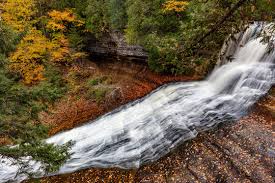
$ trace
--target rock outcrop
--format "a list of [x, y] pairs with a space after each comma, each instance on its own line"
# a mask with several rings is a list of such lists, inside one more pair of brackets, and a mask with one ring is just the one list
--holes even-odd
[[129, 45], [126, 40], [125, 36], [120, 32], [116, 31], [111, 31], [113, 32], [107, 33], [104, 35], [99, 39], [95, 38], [94, 36], [90, 36], [89, 40], [88, 41], [88, 52], [92, 55], [90, 56], [95, 56], [108, 58], [112, 57], [119, 58], [136, 61], [142, 62], [146, 62], [148, 55], [146, 51], [141, 46], [137, 45]]

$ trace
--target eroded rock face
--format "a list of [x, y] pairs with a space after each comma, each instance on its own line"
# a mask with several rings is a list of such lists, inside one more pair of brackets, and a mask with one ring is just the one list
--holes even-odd
[[90, 38], [88, 41], [88, 50], [92, 56], [107, 57], [123, 58], [127, 58], [129, 60], [139, 61], [142, 62], [146, 62], [148, 55], [146, 51], [141, 46], [137, 45], [129, 45], [126, 41], [126, 40], [125, 36], [121, 33], [117, 31], [113, 31], [104, 35], [99, 39], [95, 38], [94, 36], [90, 36]]

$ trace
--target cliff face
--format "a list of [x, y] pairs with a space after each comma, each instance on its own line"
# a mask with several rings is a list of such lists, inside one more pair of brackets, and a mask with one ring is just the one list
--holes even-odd
[[126, 40], [125, 36], [121, 33], [117, 31], [113, 31], [104, 35], [99, 39], [98, 39], [93, 36], [89, 36], [88, 44], [88, 48], [87, 48], [89, 52], [92, 56], [105, 57], [125, 58], [128, 60], [143, 62], [145, 63], [148, 57], [148, 55], [146, 51], [141, 46], [137, 45], [129, 45], [126, 41]]

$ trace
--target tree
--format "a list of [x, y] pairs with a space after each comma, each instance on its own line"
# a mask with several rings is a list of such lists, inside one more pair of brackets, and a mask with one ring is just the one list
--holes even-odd
[[[18, 164], [21, 168], [18, 174], [28, 172], [30, 168], [28, 162], [23, 161], [22, 157], [31, 157], [31, 160], [39, 161], [42, 165], [41, 169], [47, 172], [55, 171], [66, 161], [69, 156], [68, 150], [70, 143], [62, 146], [56, 146], [52, 144], [47, 144], [43, 141], [41, 141], [47, 137], [48, 128], [34, 120], [37, 113], [37, 106], [34, 105], [34, 94], [24, 87], [7, 77], [7, 73], [1, 69], [0, 71], [0, 138], [4, 144], [0, 144], [0, 152], [1, 158], [6, 158], [13, 159], [14, 163]], [[11, 145], [13, 144], [18, 146], [12, 148], [4, 145]]]
[[127, 21], [126, 3], [126, 0], [109, 0], [108, 5], [108, 15], [111, 28], [114, 29], [124, 31], [122, 30], [126, 27]]
[[11, 51], [15, 49], [15, 45], [17, 40], [17, 36], [15, 32], [9, 27], [0, 19], [0, 53], [5, 55], [5, 56]]
[[27, 28], [33, 26], [31, 25], [35, 23], [34, 15], [36, 14], [35, 4], [35, 0], [7, 0], [0, 4], [0, 7], [3, 11], [1, 15], [1, 16], [5, 22], [9, 24], [13, 29], [17, 31], [22, 32]]
[[69, 27], [80, 27], [85, 23], [79, 20], [72, 10], [68, 9], [61, 11], [53, 10], [48, 13], [49, 17], [46, 27], [53, 39], [48, 39], [42, 32], [35, 27], [35, 23], [37, 23], [38, 18], [34, 20], [34, 16], [37, 11], [36, 2], [32, 0], [23, 0], [17, 1], [13, 0], [9, 0], [2, 4], [2, 7], [4, 11], [3, 16], [5, 21], [10, 24], [16, 31], [20, 32], [24, 31], [25, 36], [22, 39], [15, 52], [10, 55], [10, 70], [20, 75], [25, 83], [29, 85], [37, 83], [45, 79], [43, 76], [45, 70], [44, 65], [49, 60], [56, 63], [68, 63], [86, 56], [84, 53], [75, 51], [69, 47], [69, 41], [64, 34], [69, 31]]
[[99, 37], [103, 34], [101, 33], [107, 32], [110, 27], [109, 21], [108, 18], [108, 4], [106, 0], [88, 0], [88, 4], [86, 10], [86, 20], [87, 28], [97, 36], [95, 37]]
[[[28, 162], [22, 161], [22, 157], [31, 157], [31, 159], [41, 162], [42, 167], [46, 172], [51, 171], [56, 171], [69, 157], [68, 149], [70, 145], [56, 146], [52, 144], [47, 144], [43, 141], [48, 135], [48, 128], [38, 121], [38, 112], [45, 108], [47, 103], [50, 103], [61, 97], [64, 89], [56, 79], [50, 79], [59, 75], [56, 73], [50, 75], [46, 81], [34, 87], [27, 87], [18, 81], [17, 75], [10, 72], [13, 71], [20, 74], [24, 79], [27, 84], [34, 82], [42, 78], [41, 71], [41, 67], [44, 71], [44, 67], [42, 64], [47, 56], [48, 39], [41, 32], [33, 27], [33, 13], [28, 8], [34, 8], [31, 4], [34, 1], [19, 1], [7, 0], [0, 6], [3, 10], [3, 19], [5, 23], [1, 20], [0, 23], [0, 84], [0, 152], [1, 158], [6, 158], [13, 159], [14, 163], [18, 164], [22, 167], [17, 174], [24, 173], [30, 168]], [[17, 145], [11, 149], [10, 145]], [[14, 46], [18, 43], [17, 48]], [[7, 25], [13, 26], [11, 28]]]
[[10, 70], [16, 73], [19, 73], [23, 79], [24, 83], [29, 85], [40, 81], [44, 79], [43, 75], [44, 69], [45, 71], [43, 64], [46, 60], [48, 55], [47, 55], [49, 48], [49, 42], [45, 36], [43, 36], [41, 31], [34, 29], [30, 31], [26, 34], [26, 35], [20, 42], [17, 47], [16, 51], [10, 55], [10, 64], [9, 66]]
[[[54, 63], [71, 63], [71, 62], [85, 57], [86, 55], [85, 53], [77, 50], [77, 48], [72, 48], [70, 46], [70, 41], [65, 34], [66, 34], [71, 31], [72, 28], [76, 28], [84, 26], [84, 22], [78, 19], [76, 15], [74, 14], [72, 10], [68, 9], [65, 10], [61, 11], [54, 10], [48, 13], [48, 14], [50, 18], [48, 22], [47, 23], [46, 27], [48, 31], [51, 35], [52, 39], [50, 43], [50, 48], [51, 46], [50, 53], [50, 60]], [[77, 47], [77, 45], [73, 45], [75, 46]]]

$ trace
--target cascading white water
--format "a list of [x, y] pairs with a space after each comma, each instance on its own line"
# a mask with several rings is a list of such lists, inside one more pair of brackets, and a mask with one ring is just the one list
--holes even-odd
[[[144, 98], [128, 104], [85, 125], [56, 135], [46, 140], [48, 143], [63, 144], [72, 140], [75, 142], [70, 151], [72, 155], [65, 165], [62, 166], [58, 174], [73, 172], [77, 170], [92, 167], [104, 167], [137, 168], [146, 163], [154, 161], [165, 155], [178, 145], [186, 140], [194, 138], [199, 132], [207, 130], [216, 126], [221, 123], [227, 123], [236, 120], [245, 115], [251, 106], [262, 96], [268, 92], [268, 91], [275, 82], [275, 52], [267, 53], [267, 45], [261, 42], [261, 38], [257, 38], [256, 34], [263, 26], [255, 23], [249, 27], [242, 36], [233, 56], [233, 61], [216, 68], [207, 80], [199, 82], [182, 82], [165, 85], [159, 88]], [[22, 180], [25, 176], [14, 178], [18, 167], [15, 165], [10, 165], [11, 161], [5, 159], [4, 162], [0, 162], [0, 182], [4, 182], [10, 180]], [[40, 168], [36, 163], [35, 169]]]

